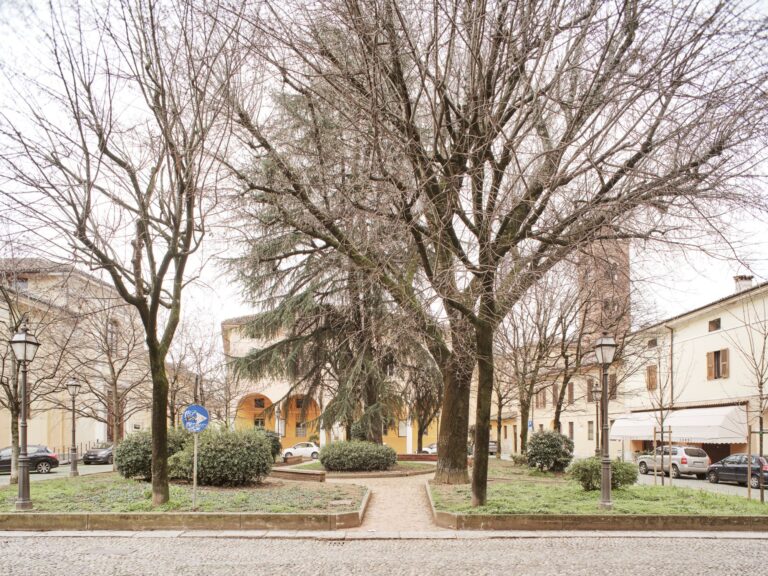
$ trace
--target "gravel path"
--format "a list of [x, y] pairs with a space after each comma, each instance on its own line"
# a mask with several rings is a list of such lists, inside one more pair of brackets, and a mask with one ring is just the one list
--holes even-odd
[[364, 485], [370, 489], [371, 493], [363, 525], [355, 530], [371, 532], [382, 531], [410, 532], [443, 530], [433, 523], [430, 509], [424, 486], [426, 481], [432, 478], [434, 474], [392, 478], [352, 478], [348, 479], [328, 478], [327, 483], [350, 483]]

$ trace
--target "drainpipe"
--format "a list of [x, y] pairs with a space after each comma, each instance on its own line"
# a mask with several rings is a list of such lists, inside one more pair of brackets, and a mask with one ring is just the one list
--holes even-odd
[[669, 330], [670, 334], [669, 369], [670, 397], [670, 409], [672, 409], [674, 404], [674, 380], [673, 361], [674, 339], [674, 328], [670, 326], [665, 326], [665, 328]]

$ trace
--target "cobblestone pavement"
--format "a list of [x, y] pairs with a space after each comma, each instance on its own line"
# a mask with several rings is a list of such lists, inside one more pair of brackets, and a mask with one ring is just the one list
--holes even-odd
[[369, 488], [371, 494], [363, 524], [356, 530], [361, 531], [429, 531], [442, 530], [433, 523], [430, 509], [425, 490], [425, 484], [434, 474], [416, 475], [417, 476], [385, 478], [328, 479], [327, 482], [350, 483], [365, 485]]
[[[512, 574], [533, 576], [566, 574], [570, 576], [635, 575], [648, 570], [651, 556], [670, 547], [669, 538], [586, 537], [571, 533], [568, 537], [434, 540], [308, 540], [221, 538], [174, 538], [152, 537], [151, 533], [142, 537], [69, 538], [56, 536], [38, 537], [0, 537], [0, 574], [7, 576], [37, 576], [50, 570], [52, 566], [66, 567], [66, 573], [81, 576], [149, 576], [182, 575], [187, 576], [322, 575], [442, 575], [459, 574], [463, 576]], [[687, 558], [696, 558], [695, 562], [662, 562], [652, 570], [660, 575], [743, 574], [762, 574], [768, 561], [768, 545], [764, 539], [688, 538], [682, 544]]]

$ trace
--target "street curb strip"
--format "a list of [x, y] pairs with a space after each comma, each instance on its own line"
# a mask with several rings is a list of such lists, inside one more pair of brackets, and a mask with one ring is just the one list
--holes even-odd
[[730, 531], [759, 532], [768, 531], [768, 516], [735, 516], [643, 515], [612, 515], [498, 514], [467, 514], [438, 511], [432, 498], [429, 482], [425, 482], [425, 488], [435, 524], [440, 527], [458, 530], [498, 530], [599, 531]]
[[362, 523], [369, 500], [370, 490], [366, 490], [360, 508], [355, 512], [306, 514], [294, 513], [159, 512], [151, 513], [50, 513], [24, 512], [0, 514], [0, 531], [81, 531], [102, 530], [106, 531], [183, 530], [338, 530], [359, 527]]

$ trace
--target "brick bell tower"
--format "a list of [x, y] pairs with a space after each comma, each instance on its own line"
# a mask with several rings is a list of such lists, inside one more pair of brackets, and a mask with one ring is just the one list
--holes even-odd
[[628, 332], [631, 326], [630, 305], [630, 257], [628, 240], [597, 240], [587, 245], [580, 253], [578, 259], [578, 272], [580, 296], [582, 308], [581, 317], [583, 324], [584, 345], [591, 348], [602, 332], [606, 332], [620, 342]]

